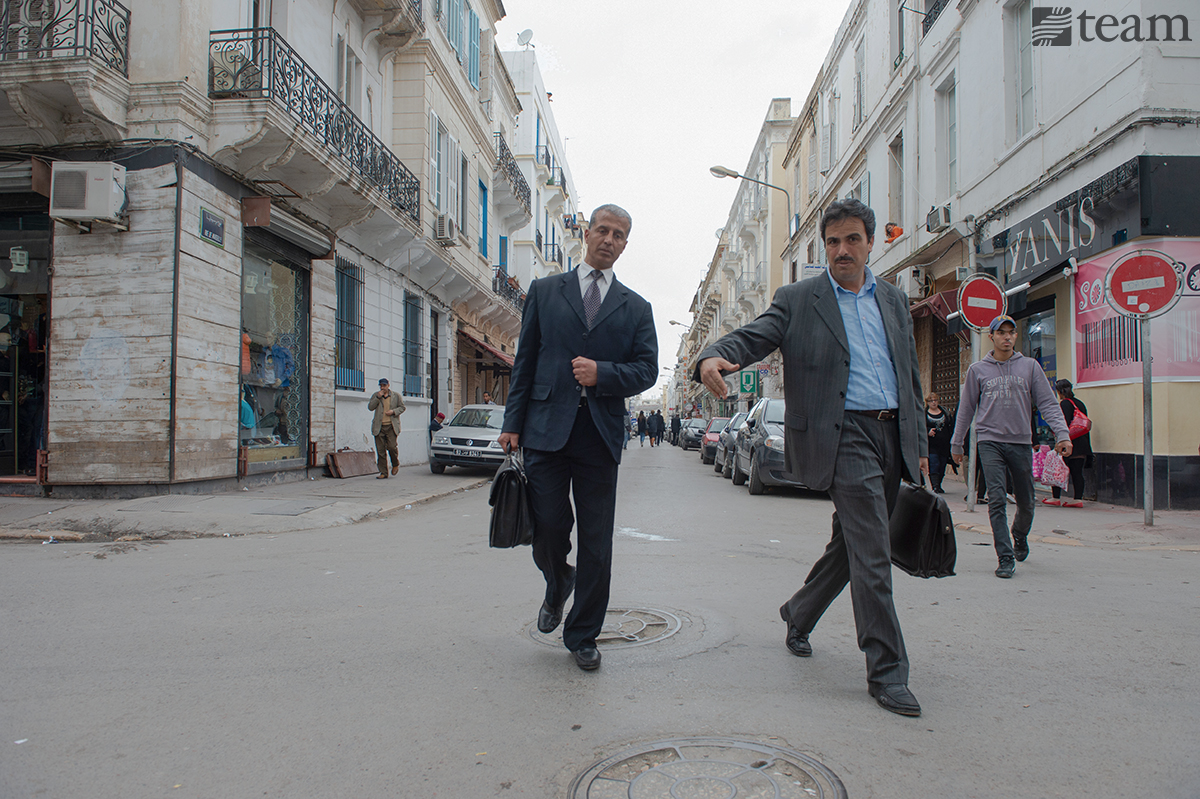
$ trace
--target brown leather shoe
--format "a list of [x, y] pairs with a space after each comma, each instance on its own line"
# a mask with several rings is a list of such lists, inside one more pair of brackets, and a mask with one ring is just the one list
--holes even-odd
[[385, 472], [380, 474], [378, 474], [376, 479], [387, 479], [389, 475]]
[[398, 472], [399, 466], [397, 465], [393, 465], [391, 471], [391, 475], [396, 475]]

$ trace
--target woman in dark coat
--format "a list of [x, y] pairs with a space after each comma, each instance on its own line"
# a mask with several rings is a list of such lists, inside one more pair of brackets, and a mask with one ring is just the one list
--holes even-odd
[[[1092, 464], [1093, 456], [1089, 432], [1072, 440], [1072, 453], [1066, 460], [1070, 475], [1070, 483], [1073, 490], [1074, 500], [1061, 500], [1061, 491], [1057, 486], [1052, 487], [1052, 498], [1043, 499], [1044, 504], [1081, 508], [1084, 484], [1083, 468]], [[1087, 415], [1086, 404], [1074, 397], [1072, 384], [1068, 380], [1059, 379], [1054, 386], [1060, 399], [1060, 405], [1065, 421], [1069, 426], [1077, 411]]]
[[639, 411], [637, 419], [637, 431], [640, 438], [640, 446], [644, 446], [647, 432], [647, 420], [644, 412]]
[[926, 409], [925, 417], [927, 434], [929, 438], [929, 472], [931, 487], [935, 493], [943, 493], [942, 483], [947, 465], [950, 460], [951, 440], [955, 424], [954, 415], [939, 406], [939, 395], [932, 391], [925, 397]]

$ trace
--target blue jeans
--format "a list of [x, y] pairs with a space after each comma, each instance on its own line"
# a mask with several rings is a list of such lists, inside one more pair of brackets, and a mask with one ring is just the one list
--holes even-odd
[[981, 440], [978, 445], [979, 456], [987, 488], [989, 515], [997, 555], [1000, 560], [1015, 557], [1007, 523], [1006, 474], [1011, 475], [1013, 492], [1017, 504], [1011, 532], [1012, 537], [1023, 542], [1031, 531], [1034, 509], [1034, 486], [1032, 474], [1032, 450], [1030, 444], [1015, 444]]

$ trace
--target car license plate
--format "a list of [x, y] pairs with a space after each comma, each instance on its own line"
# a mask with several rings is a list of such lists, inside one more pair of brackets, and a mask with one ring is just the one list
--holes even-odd
[[453, 453], [457, 456], [470, 456], [474, 454], [471, 450], [461, 449], [455, 449]]

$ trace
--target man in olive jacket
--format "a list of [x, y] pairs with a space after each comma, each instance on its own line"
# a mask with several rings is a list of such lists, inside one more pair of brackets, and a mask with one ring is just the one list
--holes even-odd
[[920, 715], [920, 706], [907, 687], [909, 664], [892, 597], [889, 520], [902, 476], [915, 481], [928, 465], [922, 394], [907, 297], [892, 284], [876, 279], [866, 265], [873, 242], [875, 219], [872, 210], [856, 199], [830, 204], [819, 224], [829, 263], [828, 273], [779, 288], [768, 311], [700, 352], [694, 376], [719, 397], [726, 393], [722, 374], [756, 363], [778, 348], [783, 356], [785, 401], [785, 448], [788, 471], [809, 488], [828, 491], [834, 503], [832, 539], [800, 589], [779, 611], [788, 628], [786, 644], [791, 653], [805, 658], [813, 653], [807, 637], [831, 602], [850, 582], [859, 646], [866, 656], [869, 691], [885, 709], [908, 716]]
[[400, 395], [390, 390], [389, 380], [381, 378], [379, 382], [380, 388], [370, 399], [368, 409], [374, 412], [372, 427], [377, 453], [377, 465], [380, 473], [376, 479], [385, 479], [389, 476], [387, 469], [389, 454], [392, 462], [391, 474], [396, 474], [399, 468], [398, 449], [398, 435], [401, 429], [400, 416], [407, 409]]

